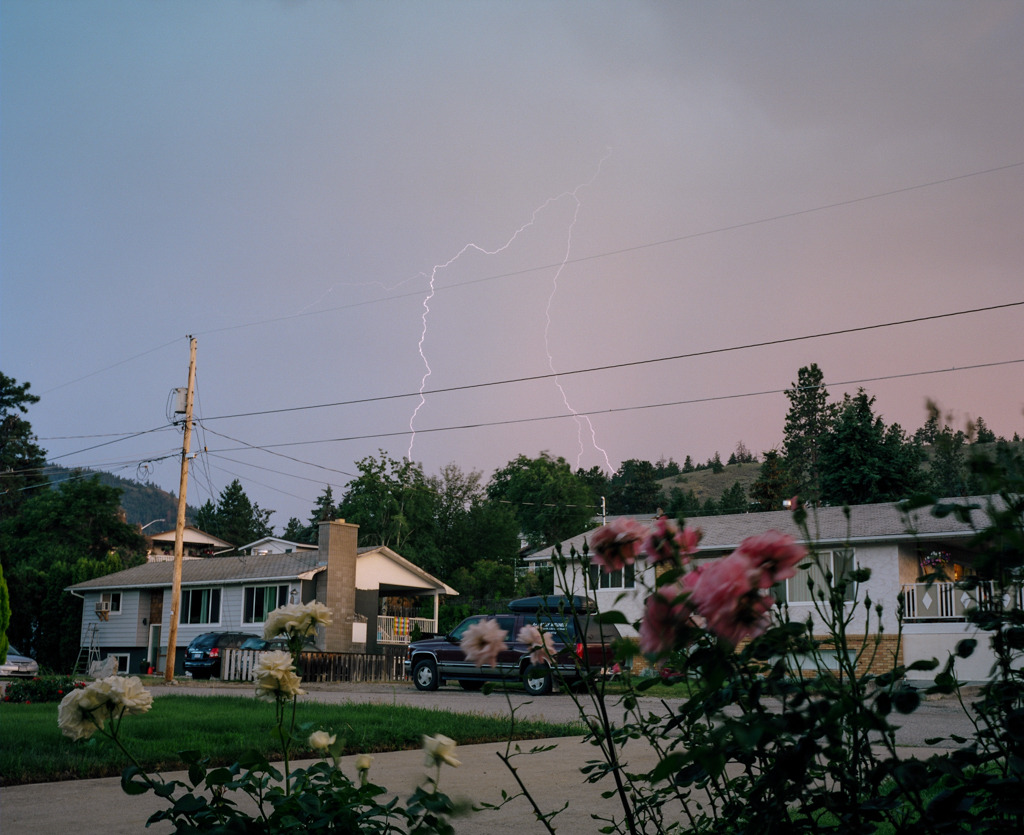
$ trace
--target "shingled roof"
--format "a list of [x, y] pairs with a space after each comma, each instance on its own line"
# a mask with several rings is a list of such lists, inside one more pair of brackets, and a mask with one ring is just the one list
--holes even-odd
[[[303, 575], [326, 569], [326, 564], [320, 563], [318, 551], [301, 553], [200, 558], [184, 560], [182, 564], [182, 586], [282, 581], [295, 579]], [[168, 587], [172, 585], [173, 561], [149, 562], [149, 563], [79, 583], [68, 587], [71, 592], [102, 589]]]
[[[887, 541], [910, 541], [915, 539], [942, 540], [969, 537], [973, 532], [972, 527], [951, 516], [936, 519], [926, 508], [913, 512], [909, 525], [897, 502], [848, 507], [824, 507], [808, 509], [807, 522], [812, 540], [821, 545], [850, 544]], [[791, 535], [801, 542], [807, 539], [794, 523], [790, 510], [698, 517], [687, 520], [688, 525], [703, 530], [700, 552], [732, 551], [747, 537], [774, 529]], [[589, 539], [593, 532], [589, 531], [560, 543], [563, 555], [568, 556], [572, 547], [581, 552], [584, 541]], [[952, 503], [984, 505], [989, 497], [969, 497], [942, 501]], [[608, 517], [608, 523], [620, 518], [632, 518], [643, 523], [653, 523], [651, 515], [650, 516]], [[980, 527], [984, 525], [984, 514], [978, 509], [972, 512], [973, 523]]]

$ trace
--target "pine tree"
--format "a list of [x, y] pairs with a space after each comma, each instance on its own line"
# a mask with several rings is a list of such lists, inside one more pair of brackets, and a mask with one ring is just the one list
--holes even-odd
[[821, 492], [821, 470], [820, 457], [822, 441], [828, 436], [836, 415], [836, 407], [828, 403], [828, 392], [823, 383], [824, 375], [816, 363], [799, 369], [797, 380], [785, 393], [791, 404], [787, 414], [784, 429], [784, 451], [785, 463], [795, 487], [801, 496], [810, 501], [817, 501]]

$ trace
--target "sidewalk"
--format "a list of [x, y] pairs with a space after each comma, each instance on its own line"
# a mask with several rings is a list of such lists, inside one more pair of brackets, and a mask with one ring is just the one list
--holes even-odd
[[[78, 835], [139, 835], [144, 832], [165, 835], [173, 829], [166, 823], [145, 828], [147, 816], [167, 805], [150, 793], [132, 798], [122, 792], [118, 777], [7, 787], [0, 790], [0, 830], [6, 835], [47, 835], [71, 830]], [[571, 806], [555, 820], [559, 835], [590, 835], [602, 826], [590, 818], [591, 813], [620, 814], [615, 801], [601, 798], [601, 791], [611, 787], [607, 780], [597, 785], [586, 784], [579, 768], [597, 755], [597, 750], [577, 737], [519, 743], [528, 751], [534, 746], [555, 745], [554, 750], [517, 757], [513, 762], [543, 811], [558, 809], [568, 800]], [[444, 767], [440, 777], [440, 789], [455, 799], [500, 804], [503, 790], [512, 795], [519, 791], [514, 779], [496, 753], [505, 751], [505, 743], [459, 746], [456, 755], [462, 763], [458, 768]], [[525, 798], [518, 798], [499, 811], [484, 810], [453, 821], [457, 835], [524, 835], [544, 832]], [[370, 778], [406, 799], [428, 772], [422, 750], [375, 754]], [[638, 768], [653, 763], [653, 756], [638, 744], [631, 760]], [[342, 759], [342, 771], [355, 777], [354, 756]], [[184, 773], [165, 774], [167, 778], [184, 779]]]

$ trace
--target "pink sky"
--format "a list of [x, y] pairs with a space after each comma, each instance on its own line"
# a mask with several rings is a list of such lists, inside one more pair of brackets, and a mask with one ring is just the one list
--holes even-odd
[[[1020, 302], [1024, 256], [1024, 6], [998, 2], [906, 4], [368, 3], [68, 4], [3, 4], [0, 23], [0, 367], [44, 397], [28, 414], [44, 446], [59, 463], [107, 469], [176, 490], [180, 433], [172, 429], [121, 439], [166, 424], [167, 392], [186, 383], [188, 333], [198, 337], [200, 432], [188, 500], [200, 505], [237, 476], [281, 530], [291, 515], [305, 519], [325, 482], [342, 491], [355, 461], [382, 448], [397, 459], [411, 452], [430, 475], [450, 461], [488, 476], [517, 455], [549, 451], [583, 467], [640, 459], [727, 456], [741, 440], [756, 454], [781, 443], [787, 388], [801, 365], [818, 362], [835, 398], [864, 382], [884, 419], [912, 431], [923, 423], [929, 396], [962, 422], [979, 413], [997, 434], [1024, 433], [1024, 308], [1018, 306], [919, 323], [559, 378], [479, 387], [425, 397], [383, 398], [668, 357]], [[221, 416], [350, 401], [363, 403], [227, 419]], [[566, 415], [589, 412], [594, 434]]]

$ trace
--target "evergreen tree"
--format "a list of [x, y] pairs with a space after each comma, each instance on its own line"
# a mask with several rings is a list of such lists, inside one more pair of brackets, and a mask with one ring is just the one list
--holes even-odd
[[750, 500], [755, 509], [759, 511], [768, 511], [779, 510], [783, 508], [783, 501], [792, 497], [795, 491], [783, 459], [776, 450], [770, 450], [764, 453], [757, 480], [751, 485], [750, 494]]
[[692, 489], [685, 491], [675, 486], [670, 492], [668, 506], [665, 511], [671, 518], [686, 518], [701, 513], [701, 503]]
[[823, 383], [824, 375], [816, 363], [799, 369], [797, 379], [785, 393], [790, 402], [784, 428], [784, 453], [785, 463], [796, 490], [801, 496], [810, 501], [816, 501], [821, 491], [821, 472], [820, 453], [822, 444], [829, 433], [836, 414], [836, 407], [828, 403], [828, 393]]
[[932, 444], [932, 451], [928, 476], [928, 486], [935, 495], [941, 497], [953, 497], [967, 495], [968, 473], [964, 450], [967, 438], [962, 431], [953, 432], [947, 425], [940, 434], [936, 435]]
[[18, 384], [16, 380], [0, 372], [0, 519], [10, 518], [35, 489], [49, 483], [44, 471], [46, 465], [45, 452], [37, 443], [29, 421], [22, 416], [27, 413], [29, 406], [39, 401], [39, 397], [29, 393], [30, 383]]
[[821, 500], [833, 504], [861, 504], [899, 500], [922, 486], [922, 453], [919, 445], [907, 438], [897, 423], [887, 429], [883, 421], [872, 412], [875, 399], [860, 389], [855, 398], [845, 395], [829, 434], [823, 439], [819, 453]]
[[682, 473], [686, 473], [693, 472], [695, 468], [691, 455], [687, 455], [684, 460], [682, 467]]
[[707, 468], [711, 469], [713, 473], [718, 474], [724, 472], [724, 466], [721, 462], [719, 452], [716, 451], [713, 457], [708, 461]]
[[983, 418], [979, 416], [968, 429], [973, 428], [974, 442], [980, 444], [991, 443], [995, 443], [997, 438], [994, 432], [988, 428]]
[[738, 480], [722, 494], [719, 504], [720, 513], [725, 514], [736, 514], [748, 512], [749, 508], [746, 494], [744, 488]]
[[236, 549], [253, 541], [274, 534], [268, 520], [274, 511], [264, 510], [248, 498], [239, 479], [235, 479], [221, 492], [216, 507], [209, 499], [196, 513], [196, 527], [204, 531], [227, 541]]

